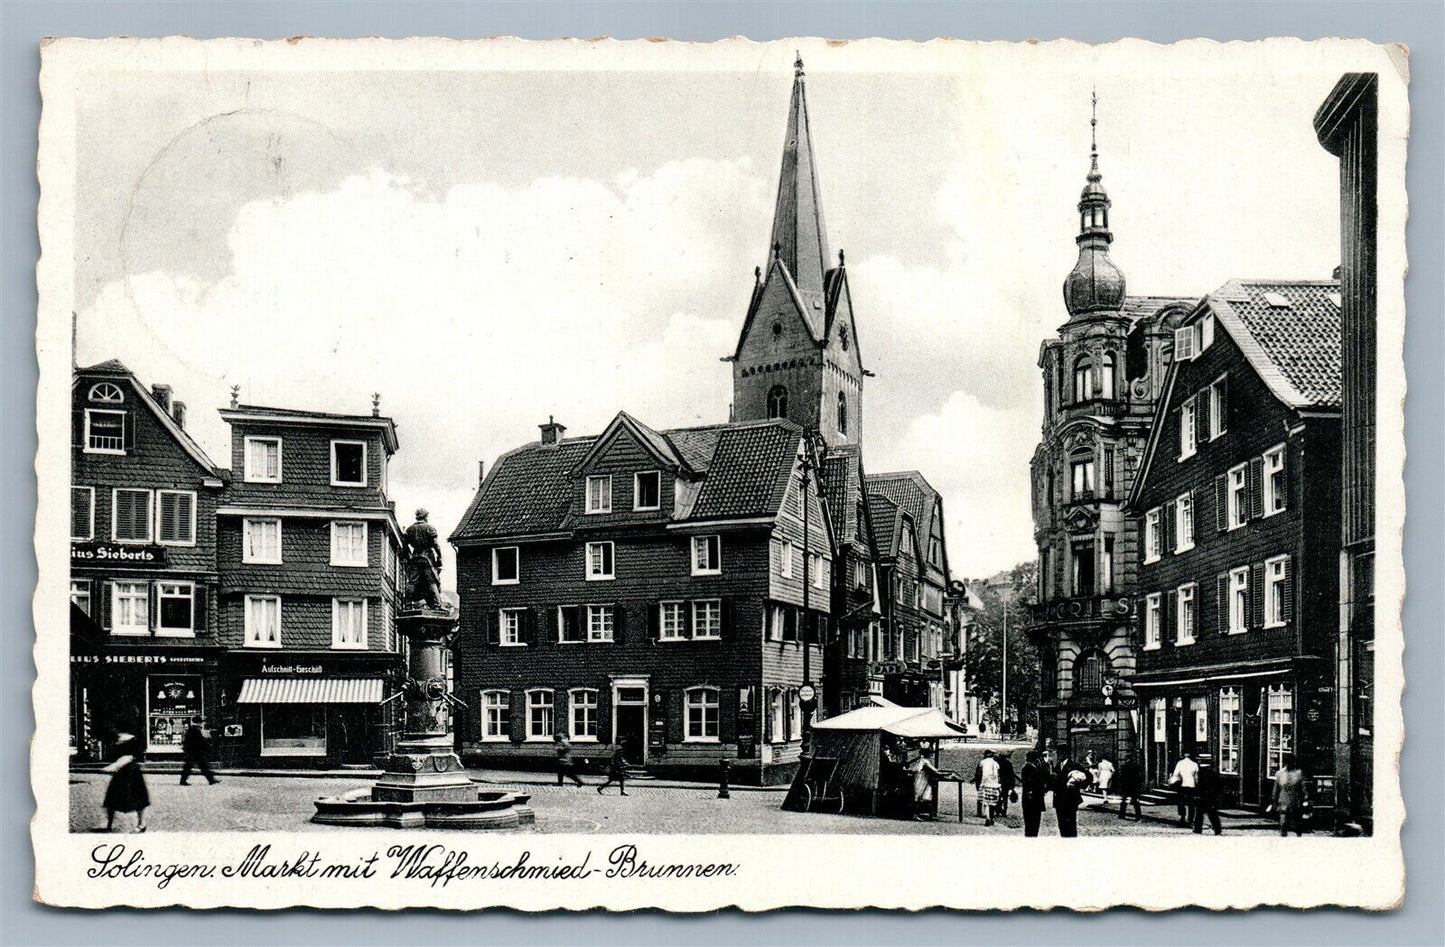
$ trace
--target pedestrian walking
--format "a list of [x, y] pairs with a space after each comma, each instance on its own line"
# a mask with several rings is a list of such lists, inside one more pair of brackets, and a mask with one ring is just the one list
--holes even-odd
[[1282, 765], [1275, 775], [1271, 808], [1278, 818], [1282, 837], [1292, 830], [1298, 838], [1302, 833], [1305, 811], [1308, 805], [1307, 788], [1303, 771], [1297, 764], [1294, 754], [1284, 754], [1281, 761]]
[[203, 726], [203, 717], [193, 716], [182, 738], [182, 749], [184, 757], [180, 778], [180, 785], [188, 785], [188, 780], [193, 769], [197, 768], [212, 786], [219, 782], [209, 763], [210, 740]]
[[563, 734], [559, 733], [554, 736], [555, 747], [557, 784], [559, 787], [564, 785], [564, 780], [570, 778], [576, 786], [580, 787], [585, 785], [576, 772], [575, 762], [573, 758], [573, 746]]
[[103, 806], [107, 814], [106, 832], [112, 831], [116, 812], [135, 812], [137, 823], [136, 833], [146, 832], [145, 813], [151, 803], [141, 764], [143, 746], [137, 736], [123, 732], [118, 734], [119, 757], [103, 769], [112, 775], [104, 796]]
[[981, 789], [983, 759], [988, 758], [992, 756], [992, 750], [985, 749], [981, 758], [976, 764], [972, 778], [972, 782], [975, 788], [976, 817], [983, 818], [983, 799]]
[[985, 814], [985, 825], [993, 826], [1001, 795], [1001, 771], [999, 763], [992, 751], [986, 751], [979, 764], [979, 791], [980, 803]]
[[1082, 800], [1082, 789], [1089, 784], [1090, 774], [1080, 763], [1072, 759], [1068, 747], [1060, 751], [1061, 759], [1054, 777], [1053, 800], [1060, 836], [1070, 838], [1077, 836], [1077, 812]]
[[1010, 801], [1017, 801], [1017, 775], [1014, 768], [1010, 752], [1003, 752], [996, 757], [1000, 770], [1000, 789], [999, 812], [1001, 817], [1007, 817]]
[[1052, 775], [1048, 765], [1037, 750], [1030, 750], [1026, 755], [1026, 761], [1021, 773], [1022, 798], [1021, 803], [1026, 837], [1037, 837], [1043, 810]]
[[601, 784], [597, 786], [597, 793], [602, 794], [604, 789], [616, 782], [619, 787], [620, 796], [626, 796], [625, 783], [627, 772], [627, 764], [623, 748], [620, 744], [615, 750], [609, 762], [606, 780]]
[[1113, 783], [1120, 795], [1118, 819], [1126, 819], [1126, 806], [1132, 800], [1136, 820], [1142, 821], [1142, 814], [1140, 796], [1143, 786], [1143, 772], [1138, 762], [1131, 759], [1121, 764]]
[[1097, 765], [1097, 774], [1096, 778], [1097, 786], [1103, 797], [1103, 804], [1106, 808], [1109, 804], [1111, 788], [1113, 784], [1116, 772], [1114, 763], [1106, 756], [1101, 755]]
[[1177, 762], [1169, 780], [1169, 785], [1177, 787], [1178, 797], [1177, 807], [1180, 824], [1187, 826], [1192, 825], [1195, 811], [1195, 797], [1199, 768], [1191, 752], [1186, 752]]
[[936, 792], [934, 788], [940, 772], [927, 758], [925, 753], [920, 752], [907, 766], [912, 778], [912, 818], [916, 821], [927, 821], [932, 815], [932, 805]]
[[1223, 833], [1218, 808], [1220, 794], [1222, 789], [1220, 776], [1213, 766], [1211, 754], [1200, 754], [1197, 761], [1199, 768], [1197, 780], [1196, 801], [1193, 822], [1193, 834], [1202, 834], [1203, 823], [1207, 815], [1214, 833], [1217, 836]]

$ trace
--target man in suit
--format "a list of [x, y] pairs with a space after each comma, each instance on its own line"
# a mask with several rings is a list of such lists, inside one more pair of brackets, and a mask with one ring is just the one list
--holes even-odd
[[1045, 806], [1045, 796], [1049, 790], [1052, 774], [1048, 764], [1037, 750], [1030, 750], [1026, 755], [1026, 761], [1021, 773], [1022, 796], [1021, 801], [1025, 832], [1026, 837], [1037, 837], [1043, 810]]
[[1054, 777], [1054, 804], [1060, 837], [1072, 838], [1077, 836], [1077, 812], [1082, 800], [1082, 790], [1089, 782], [1089, 771], [1072, 758], [1070, 748], [1066, 746], [1059, 751], [1060, 761]]
[[1221, 822], [1218, 809], [1221, 790], [1221, 779], [1214, 767], [1211, 754], [1203, 753], [1197, 757], [1198, 769], [1193, 818], [1193, 834], [1202, 834], [1204, 819], [1208, 817], [1214, 834], [1218, 837], [1222, 832]]
[[219, 781], [215, 776], [207, 758], [209, 750], [209, 740], [203, 728], [203, 717], [193, 716], [182, 738], [183, 765], [180, 776], [180, 785], [188, 785], [188, 780], [193, 768], [198, 768], [211, 785]]

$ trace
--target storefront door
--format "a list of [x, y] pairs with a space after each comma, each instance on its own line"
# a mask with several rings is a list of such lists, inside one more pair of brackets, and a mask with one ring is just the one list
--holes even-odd
[[1263, 745], [1262, 736], [1263, 717], [1259, 686], [1244, 687], [1244, 721], [1242, 729], [1240, 804], [1252, 806], [1262, 805], [1262, 786], [1261, 782]]
[[642, 765], [646, 762], [647, 746], [647, 688], [643, 686], [620, 685], [613, 688], [613, 743], [622, 747], [625, 759], [632, 765]]

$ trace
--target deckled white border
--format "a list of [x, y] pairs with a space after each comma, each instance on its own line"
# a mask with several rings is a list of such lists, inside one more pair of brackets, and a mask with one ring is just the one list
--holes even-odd
[[[1375, 835], [1369, 839], [1282, 840], [1261, 832], [1200, 841], [1168, 837], [1023, 840], [1017, 837], [809, 836], [582, 836], [439, 833], [162, 833], [144, 836], [72, 835], [68, 830], [68, 548], [64, 486], [68, 482], [70, 347], [74, 252], [76, 89], [136, 70], [592, 70], [753, 71], [800, 48], [805, 58], [827, 56], [829, 72], [967, 72], [983, 68], [985, 44], [948, 40], [920, 43], [802, 39], [760, 45], [740, 38], [698, 45], [661, 41], [561, 40], [544, 43], [519, 40], [197, 40], [50, 40], [42, 49], [43, 116], [39, 150], [41, 259], [37, 270], [40, 304], [36, 341], [39, 362], [36, 549], [40, 575], [34, 600], [37, 726], [31, 752], [37, 899], [54, 906], [165, 906], [467, 908], [502, 905], [525, 910], [656, 907], [687, 912], [735, 906], [754, 911], [788, 906], [994, 909], [1068, 907], [1089, 911], [1110, 906], [1244, 908], [1261, 905], [1393, 907], [1403, 895], [1404, 870], [1399, 833], [1405, 815], [1397, 774], [1402, 742], [1403, 563], [1405, 170], [1409, 118], [1406, 51], [1359, 41], [1274, 39], [1252, 43], [1197, 40], [1166, 46], [1130, 39], [1095, 48], [1070, 41], [1026, 44], [1040, 68], [1148, 73], [1186, 56], [1202, 78], [1254, 70], [1264, 77], [1290, 66], [1380, 73], [1379, 317]], [[651, 862], [734, 862], [737, 875], [703, 880], [588, 879], [574, 882], [471, 881], [432, 886], [423, 881], [320, 882], [313, 880], [175, 882], [162, 890], [154, 882], [86, 878], [97, 843], [142, 840], [150, 861], [236, 863], [253, 845], [270, 843], [279, 858], [321, 848], [330, 862], [348, 862], [398, 843], [437, 842], [467, 850], [472, 863], [512, 863], [525, 850], [534, 865], [574, 862], [588, 852], [597, 866], [615, 846], [632, 841]]]

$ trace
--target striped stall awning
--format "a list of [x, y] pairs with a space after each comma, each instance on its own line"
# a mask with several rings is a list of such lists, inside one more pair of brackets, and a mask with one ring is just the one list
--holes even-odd
[[383, 695], [383, 679], [264, 678], [243, 680], [237, 703], [269, 704], [380, 703]]

